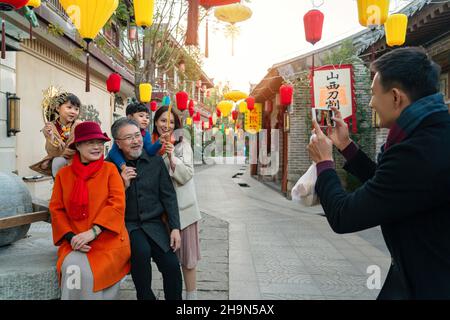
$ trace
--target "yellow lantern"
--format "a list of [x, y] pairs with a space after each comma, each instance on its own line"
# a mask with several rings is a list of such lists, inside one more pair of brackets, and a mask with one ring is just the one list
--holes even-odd
[[186, 125], [191, 126], [192, 124], [192, 118], [188, 117], [187, 119], [186, 117]]
[[59, 0], [59, 1], [82, 38], [86, 41], [87, 45], [86, 52], [87, 52], [86, 71], [86, 92], [90, 92], [89, 53], [89, 45], [108, 21], [117, 8], [120, 0]]
[[154, 0], [135, 0], [133, 1], [134, 5], [135, 21], [137, 26], [146, 27], [150, 27], [153, 23], [154, 4]]
[[139, 87], [140, 101], [143, 103], [147, 103], [151, 101], [152, 91], [152, 85], [149, 83], [143, 83], [139, 85]]
[[234, 106], [234, 104], [232, 101], [224, 100], [218, 103], [217, 107], [220, 111], [223, 117], [227, 117], [231, 114], [230, 113]]
[[221, 6], [216, 8], [214, 13], [216, 18], [222, 21], [231, 23], [232, 24], [244, 21], [248, 19], [252, 16], [252, 10], [245, 5], [238, 3], [233, 4]]
[[245, 100], [244, 100], [240, 102], [238, 106], [239, 106], [239, 112], [242, 113], [248, 112], [247, 111], [247, 104]]
[[41, 0], [30, 0], [27, 4], [27, 6], [32, 8], [34, 8], [32, 9], [37, 8], [41, 6]]
[[231, 4], [217, 7], [215, 10], [215, 17], [219, 20], [230, 23], [227, 27], [227, 34], [231, 35], [232, 45], [232, 56], [234, 56], [234, 41], [236, 36], [239, 32], [239, 28], [234, 24], [236, 23], [244, 21], [248, 19], [253, 15], [251, 9], [242, 4], [238, 3], [233, 3], [235, 4]]
[[240, 100], [248, 98], [248, 94], [245, 93], [240, 91], [234, 90], [235, 91], [230, 91], [224, 94], [224, 98], [228, 100], [232, 100], [232, 101], [236, 102]]
[[386, 22], [388, 16], [389, 6], [389, 0], [357, 0], [358, 10], [359, 22], [362, 26], [369, 27], [377, 26], [382, 25]]
[[386, 42], [388, 46], [399, 46], [404, 44], [406, 37], [406, 35], [408, 20], [407, 16], [404, 14], [394, 14], [389, 16], [385, 24]]

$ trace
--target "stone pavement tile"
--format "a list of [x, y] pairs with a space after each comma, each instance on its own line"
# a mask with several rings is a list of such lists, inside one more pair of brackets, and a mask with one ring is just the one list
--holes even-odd
[[263, 300], [325, 300], [324, 296], [322, 295], [312, 295], [292, 294], [285, 294], [267, 293], [263, 293], [261, 296]]
[[270, 271], [272, 272], [263, 272], [257, 273], [258, 280], [262, 283], [288, 284], [294, 284], [301, 285], [305, 284], [307, 285], [314, 284], [314, 281], [311, 275], [304, 273], [303, 274], [299, 273], [289, 273]]
[[350, 261], [346, 260], [333, 260], [313, 259], [308, 260], [302, 260], [305, 265], [304, 269], [310, 274], [315, 275], [328, 275], [326, 274], [335, 275], [365, 275], [354, 267]]
[[313, 279], [309, 282], [306, 278], [302, 284], [290, 283], [280, 283], [264, 282], [260, 282], [260, 290], [262, 294], [286, 294], [309, 295], [322, 295], [322, 292], [318, 286]]
[[331, 248], [332, 249], [327, 249], [319, 247], [309, 247], [311, 248], [303, 247], [295, 247], [294, 250], [295, 254], [302, 260], [305, 259], [309, 260], [310, 259], [335, 260], [341, 260], [345, 259], [345, 258], [340, 252], [335, 249]]
[[228, 300], [229, 298], [228, 291], [221, 291], [215, 290], [217, 291], [211, 290], [206, 291], [204, 290], [198, 290], [197, 296], [198, 298], [198, 300]]
[[256, 282], [248, 281], [230, 281], [229, 286], [229, 300], [257, 300], [261, 299], [261, 293], [259, 289], [259, 283], [255, 281]]
[[235, 250], [231, 249], [229, 255], [229, 260], [234, 262], [232, 263], [238, 265], [253, 266], [252, 252], [251, 251], [241, 250]]
[[362, 298], [374, 299], [378, 294], [378, 290], [371, 290], [367, 288], [367, 277], [360, 276], [344, 275], [338, 275], [329, 274], [325, 275], [311, 275], [324, 295], [337, 297], [342, 296], [358, 296]]
[[254, 265], [233, 265], [230, 269], [229, 277], [230, 281], [254, 281], [254, 282], [258, 281], [255, 270], [253, 266]]

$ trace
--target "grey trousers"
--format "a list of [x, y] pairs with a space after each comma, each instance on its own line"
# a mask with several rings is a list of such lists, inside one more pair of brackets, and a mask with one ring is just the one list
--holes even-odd
[[61, 282], [61, 300], [118, 300], [119, 297], [120, 281], [110, 287], [100, 291], [94, 292], [93, 289], [93, 274], [86, 254], [79, 251], [72, 251], [64, 260], [61, 270], [62, 275]]

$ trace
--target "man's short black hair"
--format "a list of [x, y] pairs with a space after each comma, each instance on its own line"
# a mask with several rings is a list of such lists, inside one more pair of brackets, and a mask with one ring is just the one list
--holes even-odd
[[144, 112], [149, 113], [149, 109], [148, 108], [145, 104], [137, 102], [133, 102], [129, 104], [126, 109], [126, 115], [132, 115], [139, 112]]
[[372, 63], [371, 69], [379, 74], [380, 81], [385, 91], [389, 90], [396, 87], [404, 91], [412, 102], [416, 101], [426, 96], [439, 92], [439, 79], [441, 70], [440, 66], [430, 59], [423, 48], [415, 47], [397, 48], [385, 54]]

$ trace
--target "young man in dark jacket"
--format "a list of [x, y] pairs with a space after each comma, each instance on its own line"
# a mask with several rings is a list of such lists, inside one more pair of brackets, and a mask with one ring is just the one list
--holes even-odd
[[[372, 68], [375, 73], [372, 85], [372, 97], [370, 105], [379, 115], [381, 127], [391, 129], [375, 164], [349, 137], [348, 129], [341, 117], [339, 111], [335, 109], [337, 125], [327, 137], [316, 122], [313, 137], [308, 149], [312, 160], [316, 162], [318, 178], [316, 188], [329, 223], [336, 233], [351, 233], [380, 225], [392, 259], [391, 267], [378, 299], [450, 299], [450, 115], [439, 89], [440, 67], [428, 58], [425, 52], [418, 48], [400, 48], [387, 53], [373, 63]], [[343, 168], [359, 178], [363, 185], [353, 193], [347, 193], [342, 187], [335, 170], [332, 155], [333, 143], [348, 161]]]

